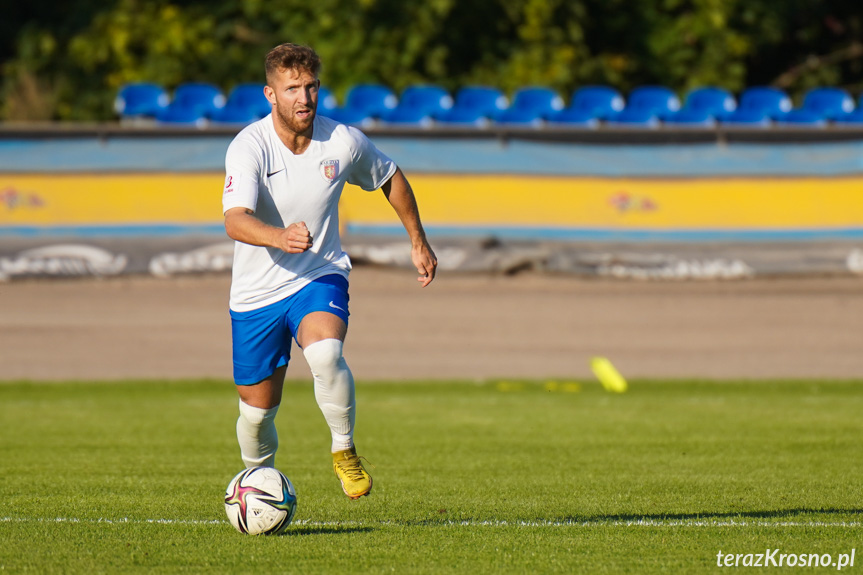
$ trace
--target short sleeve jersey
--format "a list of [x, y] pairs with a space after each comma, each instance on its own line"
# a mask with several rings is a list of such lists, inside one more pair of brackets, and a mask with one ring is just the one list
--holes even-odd
[[293, 223], [305, 222], [313, 239], [313, 246], [303, 253], [290, 254], [275, 248], [254, 246], [240, 242], [235, 243], [229, 308], [238, 312], [254, 310], [279, 301], [297, 292], [314, 279], [331, 274], [347, 276], [351, 268], [350, 258], [342, 249], [339, 231], [338, 203], [345, 184], [349, 182], [367, 191], [379, 189], [396, 171], [395, 163], [375, 147], [361, 131], [321, 116], [315, 117], [312, 142], [302, 154], [294, 155], [280, 140], [275, 130], [272, 115], [243, 128], [230, 144], [226, 156], [226, 177], [223, 192], [223, 212], [239, 207], [251, 209], [262, 222], [282, 229]]

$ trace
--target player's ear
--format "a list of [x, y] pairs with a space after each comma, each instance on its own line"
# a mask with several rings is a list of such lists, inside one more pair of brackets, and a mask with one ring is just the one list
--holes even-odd
[[264, 85], [264, 94], [267, 99], [272, 105], [276, 105], [275, 93], [273, 89], [268, 85]]

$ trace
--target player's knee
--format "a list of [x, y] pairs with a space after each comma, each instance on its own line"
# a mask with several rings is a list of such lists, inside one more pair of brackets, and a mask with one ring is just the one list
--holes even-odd
[[337, 339], [325, 339], [308, 345], [303, 351], [304, 355], [311, 370], [314, 375], [325, 379], [329, 379], [340, 370], [347, 369], [343, 357], [343, 342]]
[[239, 405], [240, 419], [238, 424], [246, 423], [256, 427], [271, 423], [274, 419], [278, 410], [278, 405], [272, 408], [266, 409], [254, 407], [245, 403], [241, 399]]

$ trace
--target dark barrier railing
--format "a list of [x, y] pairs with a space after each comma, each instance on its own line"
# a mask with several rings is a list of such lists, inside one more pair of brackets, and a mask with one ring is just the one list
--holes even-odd
[[[863, 140], [863, 127], [837, 125], [818, 128], [804, 128], [784, 126], [774, 126], [762, 128], [720, 126], [708, 128], [683, 128], [662, 126], [650, 129], [633, 129], [602, 126], [596, 129], [549, 127], [530, 128], [493, 126], [486, 128], [454, 128], [439, 126], [428, 128], [385, 126], [363, 127], [363, 131], [371, 136], [438, 139], [521, 140], [556, 142], [610, 144], [670, 144], [693, 143], [797, 143], [838, 142]], [[106, 139], [119, 137], [130, 138], [197, 137], [210, 135], [223, 137], [236, 134], [243, 126], [212, 125], [201, 128], [182, 126], [150, 125], [126, 125], [115, 123], [90, 124], [86, 123], [0, 123], [0, 140], [21, 139], [99, 138]]]

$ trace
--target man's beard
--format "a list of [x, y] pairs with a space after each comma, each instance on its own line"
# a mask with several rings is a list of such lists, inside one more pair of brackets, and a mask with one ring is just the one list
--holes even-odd
[[305, 121], [299, 121], [296, 117], [291, 114], [286, 114], [280, 106], [276, 105], [275, 110], [280, 123], [283, 127], [296, 134], [301, 134], [307, 131], [312, 126], [316, 113], [315, 109], [309, 107], [310, 113], [308, 117]]

